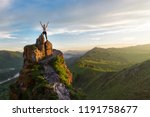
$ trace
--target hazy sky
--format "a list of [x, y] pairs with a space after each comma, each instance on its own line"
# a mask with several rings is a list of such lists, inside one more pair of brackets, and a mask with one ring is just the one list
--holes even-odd
[[49, 21], [48, 36], [49, 40], [53, 43], [54, 48], [65, 50], [71, 50], [90, 49], [96, 46], [103, 47], [118, 47], [129, 45], [133, 45], [150, 43], [150, 0], [0, 0], [0, 50], [17, 50], [22, 51], [25, 45], [35, 43], [36, 38], [39, 36], [42, 30], [40, 26], [39, 21], [45, 22]]

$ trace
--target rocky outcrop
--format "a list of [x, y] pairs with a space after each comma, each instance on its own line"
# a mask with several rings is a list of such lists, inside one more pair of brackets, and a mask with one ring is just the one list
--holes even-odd
[[43, 35], [42, 33], [36, 41], [36, 44], [30, 45], [25, 46], [24, 49], [23, 58], [24, 56], [24, 64], [25, 66], [31, 63], [31, 64], [40, 61], [38, 60], [42, 60], [44, 57], [52, 55], [53, 50], [52, 49], [52, 45], [47, 39], [46, 43]]
[[72, 75], [70, 71], [67, 67], [64, 61], [63, 53], [60, 50], [52, 49], [52, 45], [48, 40], [45, 42], [44, 36], [41, 34], [38, 39], [37, 39], [35, 44], [31, 45], [28, 45], [24, 47], [24, 51], [23, 55], [24, 59], [24, 64], [22, 70], [20, 71], [20, 75], [16, 82], [10, 86], [10, 99], [58, 99], [65, 100], [72, 99], [74, 92], [71, 87], [72, 79]]
[[52, 44], [47, 40], [45, 43], [45, 55], [48, 56], [52, 54], [53, 52], [52, 48]]

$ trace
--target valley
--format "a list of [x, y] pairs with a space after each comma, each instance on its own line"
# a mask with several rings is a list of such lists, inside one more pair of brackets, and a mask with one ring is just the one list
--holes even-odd
[[[149, 51], [150, 53], [150, 45], [139, 45], [141, 46], [136, 46], [124, 48], [111, 48], [107, 49], [99, 48], [95, 48], [89, 51], [79, 58], [71, 67], [74, 77], [74, 86], [79, 88], [83, 90], [87, 96], [87, 99], [150, 99], [149, 92], [149, 85], [145, 85], [145, 83], [150, 81], [149, 74], [150, 76], [150, 72], [147, 71], [149, 67], [148, 63], [149, 64], [150, 56]], [[140, 69], [139, 66], [144, 66]], [[136, 69], [138, 69], [138, 72], [136, 72]], [[143, 79], [147, 79], [147, 81], [145, 80]], [[142, 93], [143, 95], [139, 94]], [[140, 82], [143, 81], [143, 83]]]
[[[86, 94], [86, 99], [92, 99], [96, 100], [101, 99], [117, 99], [115, 100], [124, 99], [150, 99], [150, 85], [149, 87], [150, 79], [150, 45], [148, 44], [146, 45], [142, 45], [123, 48], [110, 48], [106, 49], [102, 48], [93, 48], [92, 50], [85, 52], [81, 52], [71, 51], [64, 53], [65, 59], [67, 64], [71, 70], [73, 75], [73, 86], [82, 91]], [[4, 61], [5, 59], [5, 63], [1, 61], [2, 66], [0, 66], [0, 83], [1, 91], [0, 99], [8, 99], [7, 93], [8, 94], [9, 85], [16, 80], [9, 78], [13, 76], [18, 73], [22, 65], [22, 55], [21, 53], [6, 55], [8, 56], [0, 56], [0, 59]], [[10, 60], [9, 62], [6, 60]]]

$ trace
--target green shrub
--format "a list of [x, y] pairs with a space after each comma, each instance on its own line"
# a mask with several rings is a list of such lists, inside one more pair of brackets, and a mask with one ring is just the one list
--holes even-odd
[[68, 89], [70, 94], [70, 98], [73, 100], [81, 100], [86, 99], [86, 96], [84, 92], [83, 94], [83, 91], [79, 89], [74, 89], [76, 88], [69, 87]]
[[60, 76], [60, 80], [66, 85], [70, 85], [69, 82], [68, 78], [69, 79], [68, 73], [67, 75], [67, 70], [64, 65], [64, 59], [62, 57], [56, 56], [57, 57], [53, 58], [51, 64], [54, 69], [58, 74]]
[[49, 84], [41, 84], [39, 85], [38, 85], [35, 87], [34, 88], [32, 91], [33, 91], [33, 97], [31, 98], [36, 99], [41, 99], [39, 100], [44, 99], [49, 99], [54, 100], [58, 99], [58, 97], [56, 93], [55, 91], [54, 93], [53, 87]]

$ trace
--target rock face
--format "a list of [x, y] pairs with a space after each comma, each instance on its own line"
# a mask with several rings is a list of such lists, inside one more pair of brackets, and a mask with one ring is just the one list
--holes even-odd
[[45, 44], [45, 52], [46, 56], [48, 56], [52, 54], [53, 52], [52, 48], [52, 44], [48, 41], [46, 41]]
[[42, 33], [36, 41], [36, 44], [30, 45], [25, 46], [24, 49], [23, 58], [24, 56], [24, 65], [31, 63], [33, 63], [38, 62], [38, 61], [43, 59], [43, 58], [47, 56], [52, 55], [53, 50], [52, 49], [52, 44], [48, 41], [45, 42], [45, 40], [43, 35]]
[[52, 44], [48, 41], [45, 42], [44, 35], [43, 37], [42, 33], [36, 41], [36, 44], [30, 45], [25, 46], [23, 55], [24, 59], [24, 64], [19, 76], [19, 77], [15, 83], [10, 86], [10, 99], [58, 99], [65, 100], [72, 99], [74, 92], [71, 87], [72, 79], [72, 75], [68, 68], [67, 67], [64, 61], [63, 53], [61, 51], [54, 49], [52, 49]]

